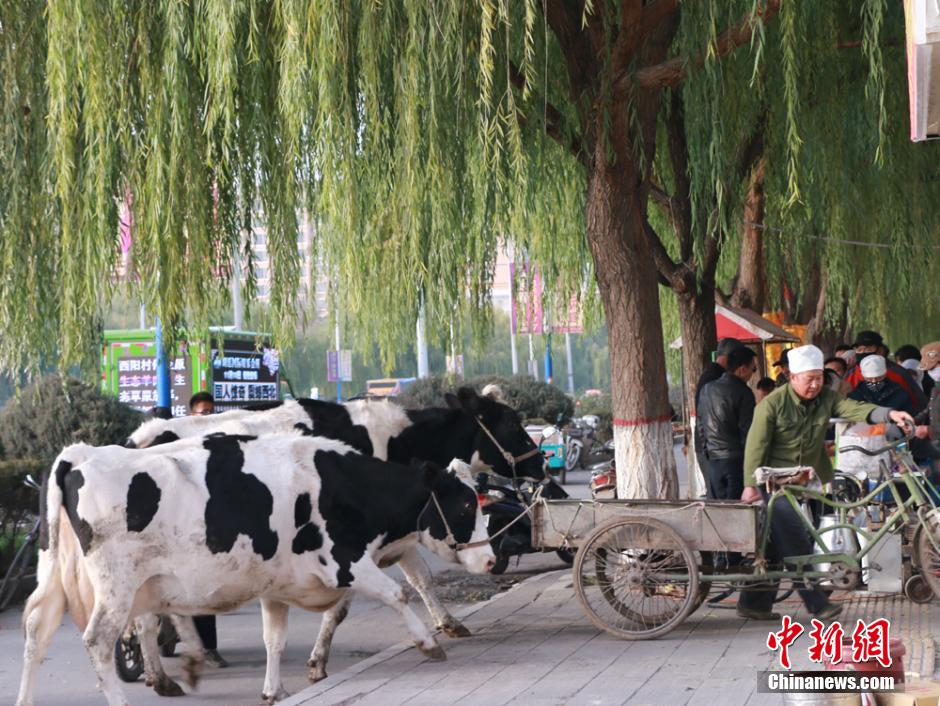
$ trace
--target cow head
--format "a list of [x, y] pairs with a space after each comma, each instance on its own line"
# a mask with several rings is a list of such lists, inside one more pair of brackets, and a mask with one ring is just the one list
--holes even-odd
[[[423, 481], [431, 493], [427, 504], [419, 517], [419, 526], [422, 542], [442, 558], [461, 563], [472, 573], [486, 573], [493, 566], [495, 559], [479, 505], [469, 465], [455, 458], [446, 471], [431, 463], [422, 463]], [[475, 543], [480, 545], [465, 548], [459, 545]]]
[[[549, 478], [545, 493], [546, 497], [567, 497], [566, 493], [546, 475], [544, 458], [526, 431], [517, 412], [491, 395], [479, 395], [472, 387], [462, 387], [455, 394], [447, 393], [445, 397], [448, 407], [464, 413], [472, 419], [472, 453], [476, 453], [481, 461], [492, 468], [495, 473], [510, 478], [524, 478], [539, 481]], [[514, 461], [514, 468], [505, 454], [510, 454]]]

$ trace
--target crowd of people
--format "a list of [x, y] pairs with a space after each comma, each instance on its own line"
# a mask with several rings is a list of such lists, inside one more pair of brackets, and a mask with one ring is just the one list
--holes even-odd
[[[702, 374], [695, 391], [696, 423], [693, 448], [706, 483], [707, 498], [767, 503], [768, 493], [755, 482], [755, 470], [761, 467], [786, 468], [810, 466], [823, 484], [833, 480], [833, 469], [825, 443], [831, 417], [875, 424], [893, 422], [913, 437], [910, 446], [916, 461], [931, 469], [940, 457], [940, 384], [940, 340], [919, 348], [910, 344], [901, 346], [892, 354], [878, 331], [861, 331], [852, 344], [837, 345], [828, 358], [816, 345], [805, 345], [789, 349], [773, 364], [778, 379], [760, 378], [752, 390], [749, 382], [758, 372], [756, 352], [732, 337], [719, 340], [714, 360]], [[767, 561], [779, 564], [783, 557], [811, 554], [814, 546], [797, 511], [786, 501], [774, 504]], [[776, 620], [780, 617], [771, 611], [776, 589], [743, 591], [738, 603], [738, 615], [751, 619]], [[822, 620], [833, 619], [842, 610], [822, 590], [808, 586], [799, 591], [809, 612]], [[723, 559], [731, 567], [741, 560], [736, 554]]]

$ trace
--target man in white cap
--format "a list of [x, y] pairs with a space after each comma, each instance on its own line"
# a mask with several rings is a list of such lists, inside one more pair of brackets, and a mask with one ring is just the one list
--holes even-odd
[[863, 358], [859, 365], [863, 382], [847, 395], [850, 399], [913, 413], [911, 398], [897, 382], [887, 378], [887, 361], [883, 356], [876, 354], [871, 354]]
[[[742, 502], [767, 501], [767, 490], [758, 488], [753, 474], [761, 466], [786, 468], [805, 465], [813, 467], [818, 478], [825, 484], [833, 479], [833, 470], [823, 445], [829, 418], [840, 417], [859, 422], [882, 423], [890, 420], [913, 429], [913, 420], [909, 413], [847, 399], [824, 384], [824, 354], [816, 346], [806, 345], [789, 350], [790, 379], [788, 383], [774, 391], [757, 406], [745, 446], [744, 470], [745, 476]], [[787, 500], [774, 503], [770, 536], [766, 559], [779, 565], [784, 557], [812, 554], [813, 543], [799, 515]], [[760, 620], [778, 620], [780, 615], [770, 612], [776, 592], [774, 588], [769, 590], [743, 591], [738, 604], [738, 616]], [[841, 613], [841, 605], [830, 603], [825, 593], [818, 589], [802, 589], [800, 594], [809, 612], [824, 622]]]

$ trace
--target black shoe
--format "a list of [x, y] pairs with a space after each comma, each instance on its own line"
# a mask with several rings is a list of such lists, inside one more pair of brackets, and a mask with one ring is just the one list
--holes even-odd
[[781, 616], [777, 613], [769, 611], [761, 611], [747, 608], [743, 608], [739, 606], [736, 610], [736, 614], [740, 617], [760, 621], [779, 621]]
[[826, 621], [831, 620], [837, 617], [841, 614], [843, 607], [841, 603], [837, 603], [827, 602], [821, 609], [813, 614], [813, 617], [821, 621]]
[[228, 667], [228, 663], [219, 653], [216, 649], [205, 650], [205, 662], [210, 666], [217, 668], [224, 668]]

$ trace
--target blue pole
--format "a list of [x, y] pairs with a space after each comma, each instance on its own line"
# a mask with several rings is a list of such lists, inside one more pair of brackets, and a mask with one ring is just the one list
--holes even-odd
[[162, 327], [160, 317], [155, 317], [155, 336], [156, 358], [157, 407], [167, 411], [165, 413], [170, 413], [171, 404], [170, 391], [170, 382], [167, 357], [163, 342]]
[[546, 337], [546, 348], [544, 364], [545, 381], [550, 384], [553, 382], [553, 366], [551, 344], [551, 334], [549, 333]]

